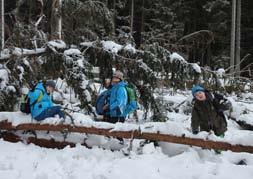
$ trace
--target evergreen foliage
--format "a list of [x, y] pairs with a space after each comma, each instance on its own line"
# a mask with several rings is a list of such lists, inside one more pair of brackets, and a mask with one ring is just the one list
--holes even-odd
[[[61, 77], [67, 79], [68, 84], [73, 87], [81, 102], [81, 106], [90, 111], [90, 106], [95, 102], [96, 94], [90, 85], [95, 81], [92, 72], [93, 67], [99, 67], [100, 71], [99, 78], [101, 80], [112, 76], [112, 68], [121, 69], [126, 75], [126, 80], [136, 87], [140, 104], [145, 108], [146, 112], [153, 110], [153, 120], [166, 120], [165, 107], [161, 100], [155, 98], [154, 93], [157, 88], [162, 86], [184, 89], [195, 84], [201, 84], [212, 89], [228, 92], [244, 90], [246, 84], [252, 85], [251, 80], [244, 78], [233, 78], [226, 74], [220, 74], [216, 69], [229, 67], [229, 52], [231, 17], [231, 3], [227, 0], [190, 0], [186, 1], [180, 0], [154, 0], [150, 1], [140, 0], [64, 0], [60, 11], [58, 15], [62, 17], [62, 27], [63, 39], [67, 45], [63, 48], [56, 48], [49, 45], [48, 41], [53, 38], [51, 26], [53, 22], [51, 5], [56, 0], [38, 0], [34, 1], [28, 0], [5, 1], [6, 7], [6, 43], [5, 47], [11, 51], [15, 47], [32, 49], [45, 48], [47, 52], [39, 56], [18, 57], [14, 56], [3, 62], [0, 69], [7, 69], [10, 78], [6, 88], [0, 89], [0, 110], [9, 110], [14, 107], [16, 100], [9, 100], [10, 96], [14, 99], [20, 95], [20, 91], [9, 90], [11, 85], [16, 89], [34, 79], [44, 79]], [[241, 65], [245, 76], [252, 78], [252, 38], [253, 31], [252, 24], [253, 14], [251, 10], [253, 5], [250, 0], [245, 0], [242, 4], [243, 8], [242, 27], [242, 58], [250, 53]], [[105, 49], [102, 41], [111, 40], [123, 46], [116, 54]], [[173, 51], [184, 57], [188, 61], [173, 57]], [[81, 53], [63, 53], [68, 49], [77, 50]], [[137, 50], [130, 50], [124, 47], [131, 44]], [[3, 107], [7, 100], [9, 105]], [[197, 70], [199, 64], [201, 72]], [[130, 16], [133, 11], [133, 17]], [[228, 86], [223, 84], [231, 84]]]

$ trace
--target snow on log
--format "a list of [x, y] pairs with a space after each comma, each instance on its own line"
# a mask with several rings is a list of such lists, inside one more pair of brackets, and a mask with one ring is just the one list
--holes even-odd
[[[17, 135], [11, 132], [2, 132], [0, 138], [2, 138], [6, 141], [12, 142], [14, 143], [19, 142], [23, 142], [27, 144], [33, 143], [34, 144], [41, 147], [49, 148], [53, 148], [62, 149], [66, 147], [66, 146], [75, 147], [76, 145], [75, 143], [66, 141], [58, 141], [54, 139], [45, 139], [41, 138], [33, 137], [24, 138]], [[87, 144], [84, 143], [80, 145], [82, 145], [88, 148]]]
[[15, 48], [12, 50], [6, 49], [5, 48], [3, 52], [0, 56], [0, 60], [8, 59], [13, 56], [16, 57], [28, 56], [33, 55], [39, 55], [46, 52], [46, 48], [39, 48], [30, 50], [30, 49]]
[[[11, 122], [2, 120], [0, 123], [0, 130], [14, 131], [17, 130], [54, 131], [66, 131], [71, 132], [86, 133], [100, 135], [115, 137], [127, 138], [144, 139], [157, 141], [161, 141], [187, 145], [196, 146], [208, 149], [223, 150], [225, 151], [228, 150], [235, 152], [244, 152], [253, 153], [253, 146], [248, 145], [236, 144], [232, 144], [228, 142], [222, 141], [217, 141], [213, 139], [216, 139], [208, 135], [204, 138], [196, 138], [200, 136], [187, 136], [184, 134], [180, 135], [176, 134], [163, 134], [158, 131], [152, 130], [146, 130], [142, 127], [127, 127], [128, 124], [121, 124], [118, 127], [117, 124], [113, 125], [109, 128], [108, 126], [103, 128], [102, 122], [96, 122], [100, 124], [93, 126], [78, 126], [62, 124], [54, 125], [48, 124], [32, 123], [28, 123], [20, 124], [16, 126], [12, 126]], [[155, 127], [153, 126], [146, 126], [146, 129]], [[126, 128], [122, 127], [125, 125]], [[156, 123], [152, 123], [153, 125]], [[165, 125], [165, 123], [162, 124]]]

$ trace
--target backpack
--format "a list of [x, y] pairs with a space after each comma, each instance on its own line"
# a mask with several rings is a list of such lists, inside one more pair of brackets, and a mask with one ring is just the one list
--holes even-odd
[[24, 113], [29, 114], [31, 113], [30, 106], [30, 97], [29, 99], [28, 94], [23, 94], [21, 97], [20, 111]]
[[224, 111], [229, 109], [229, 104], [230, 104], [228, 100], [222, 95], [215, 92], [213, 93], [213, 97], [210, 92], [207, 92], [207, 94], [211, 100], [214, 108], [218, 115], [219, 116], [221, 117], [221, 122], [220, 120], [219, 127], [222, 128], [227, 128], [227, 123], [226, 118], [224, 114]]
[[136, 92], [134, 88], [128, 85], [126, 86], [125, 87], [127, 94], [128, 100], [126, 110], [128, 111], [126, 111], [128, 114], [134, 112], [137, 108]]
[[[134, 88], [133, 88], [129, 86], [125, 86], [125, 87], [127, 94], [127, 98], [128, 98], [127, 102], [127, 106], [126, 107], [127, 109], [126, 114], [134, 112], [137, 108], [136, 96], [136, 92], [135, 92]], [[99, 115], [104, 115], [105, 111], [104, 112], [103, 108], [107, 103], [108, 105], [109, 99], [109, 91], [107, 90], [103, 92], [98, 96], [98, 97], [96, 101], [95, 107], [96, 109], [96, 113]]]
[[44, 92], [43, 90], [39, 89], [41, 92], [41, 93], [37, 99], [30, 105], [30, 99], [29, 94], [30, 92], [34, 92], [35, 88], [35, 85], [31, 90], [30, 89], [28, 94], [23, 94], [21, 97], [20, 111], [24, 113], [29, 114], [31, 113], [31, 108], [38, 102], [43, 98]]
[[104, 115], [104, 112], [103, 107], [108, 103], [109, 93], [108, 95], [108, 90], [107, 90], [103, 92], [102, 92], [98, 97], [96, 101], [96, 106], [95, 104], [96, 112], [99, 116], [100, 115]]

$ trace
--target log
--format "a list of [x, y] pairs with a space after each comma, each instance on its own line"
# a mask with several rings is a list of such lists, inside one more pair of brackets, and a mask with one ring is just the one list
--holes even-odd
[[237, 123], [241, 128], [245, 130], [249, 130], [253, 131], [253, 125], [249, 124], [245, 121], [237, 120], [236, 118], [230, 117], [228, 118], [231, 119]]
[[241, 121], [239, 120], [235, 122], [245, 130], [249, 130], [253, 131], [253, 126], [252, 125], [247, 123], [246, 121]]
[[[31, 144], [32, 143], [38, 146], [47, 148], [51, 148], [56, 149], [54, 148], [61, 149], [62, 149], [66, 147], [66, 146], [75, 147], [76, 145], [75, 143], [64, 141], [57, 141], [53, 139], [46, 139], [33, 137], [29, 137], [26, 139], [23, 138], [17, 135], [12, 132], [8, 132], [4, 131], [6, 132], [1, 132], [0, 138], [2, 138], [6, 141], [14, 143], [21, 142], [23, 142], [27, 144]], [[80, 144], [88, 148], [92, 148], [88, 146], [87, 145], [87, 144], [85, 143]]]
[[112, 131], [113, 128], [108, 129], [92, 127], [78, 126], [64, 125], [66, 124], [55, 125], [45, 124], [33, 123], [21, 124], [15, 127], [10, 124], [12, 123], [3, 120], [0, 124], [0, 130], [25, 130], [56, 131], [60, 131], [58, 132], [64, 131], [82, 133], [86, 133], [100, 135], [115, 137], [125, 138], [146, 139], [146, 140], [161, 141], [174, 143], [187, 145], [201, 147], [207, 149], [211, 149], [227, 151], [228, 150], [235, 152], [244, 152], [253, 153], [253, 146], [238, 145], [233, 145], [227, 142], [215, 141], [208, 140], [196, 138], [185, 137], [184, 135], [180, 136], [177, 136], [169, 134], [152, 133], [144, 132], [138, 130], [128, 131]]

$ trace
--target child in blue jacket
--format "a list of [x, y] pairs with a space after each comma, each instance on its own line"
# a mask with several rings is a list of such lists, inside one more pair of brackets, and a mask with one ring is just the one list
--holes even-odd
[[65, 115], [63, 111], [61, 111], [61, 107], [59, 106], [53, 106], [53, 103], [51, 99], [50, 94], [52, 94], [55, 89], [56, 85], [54, 81], [50, 80], [48, 80], [45, 84], [45, 85], [41, 82], [38, 83], [35, 87], [34, 91], [30, 91], [28, 94], [28, 95], [30, 99], [30, 105], [32, 118], [38, 121], [44, 120], [46, 118], [50, 117], [54, 117], [55, 115], [59, 115], [59, 117], [64, 119], [65, 117]]
[[108, 122], [113, 123], [120, 122], [124, 122], [126, 117], [125, 112], [127, 104], [128, 96], [127, 97], [127, 92], [125, 88], [126, 84], [123, 80], [123, 73], [119, 71], [115, 71], [113, 74], [112, 80], [111, 83], [112, 86], [109, 93], [110, 93], [109, 104], [105, 105], [104, 108], [105, 111], [108, 110], [110, 115], [110, 117], [108, 120]]

